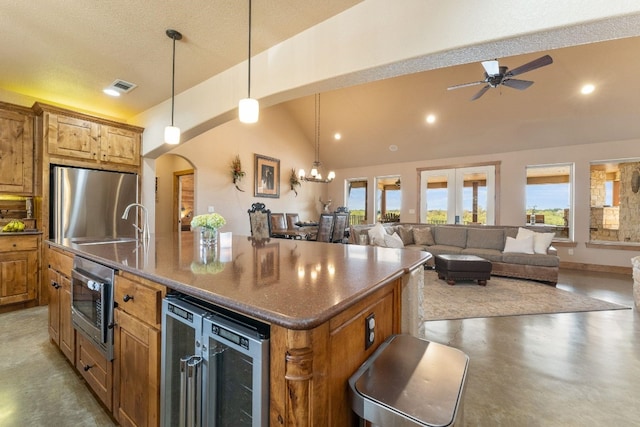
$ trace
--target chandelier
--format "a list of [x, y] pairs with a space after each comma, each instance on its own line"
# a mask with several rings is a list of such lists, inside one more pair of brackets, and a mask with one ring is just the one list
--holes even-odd
[[319, 159], [320, 155], [320, 94], [316, 94], [315, 97], [315, 160], [312, 165], [309, 175], [306, 174], [304, 169], [300, 169], [298, 174], [300, 179], [309, 182], [330, 183], [335, 177], [335, 171], [330, 171], [325, 179], [322, 174], [322, 164]]

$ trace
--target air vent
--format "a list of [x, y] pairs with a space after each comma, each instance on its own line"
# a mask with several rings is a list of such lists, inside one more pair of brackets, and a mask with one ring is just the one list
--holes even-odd
[[127, 93], [131, 91], [137, 87], [137, 85], [120, 79], [117, 79], [108, 87], [122, 93]]

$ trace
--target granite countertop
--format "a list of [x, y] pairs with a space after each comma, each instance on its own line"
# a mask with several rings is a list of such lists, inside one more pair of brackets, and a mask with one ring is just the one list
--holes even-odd
[[151, 237], [146, 245], [135, 242], [83, 245], [74, 244], [67, 240], [59, 242], [49, 241], [51, 245], [157, 282], [173, 289], [270, 323], [296, 330], [309, 329], [321, 324], [394, 279], [424, 264], [431, 255], [425, 252], [367, 246], [338, 244], [282, 239], [258, 241], [246, 236], [233, 236], [231, 248], [202, 249], [190, 232]]

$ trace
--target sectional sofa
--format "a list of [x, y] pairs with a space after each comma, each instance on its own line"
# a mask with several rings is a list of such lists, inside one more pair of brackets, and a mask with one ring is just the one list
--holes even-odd
[[[406, 223], [380, 224], [372, 225], [351, 225], [350, 230], [349, 244], [367, 244], [416, 250], [424, 250], [434, 255], [441, 254], [470, 254], [482, 257], [492, 262], [492, 275], [528, 279], [542, 282], [555, 286], [558, 278], [559, 260], [556, 249], [551, 246], [552, 233], [541, 233], [528, 227], [471, 225], [435, 225]], [[434, 266], [433, 257], [426, 266]]]

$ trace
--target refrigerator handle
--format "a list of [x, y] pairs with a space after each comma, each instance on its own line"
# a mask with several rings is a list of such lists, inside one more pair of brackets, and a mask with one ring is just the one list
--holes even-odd
[[191, 356], [187, 363], [187, 389], [187, 427], [201, 427], [201, 421], [200, 417], [201, 409], [201, 365], [203, 358], [200, 356]]
[[191, 356], [180, 358], [180, 380], [179, 417], [179, 427], [187, 427], [187, 386], [187, 363]]

